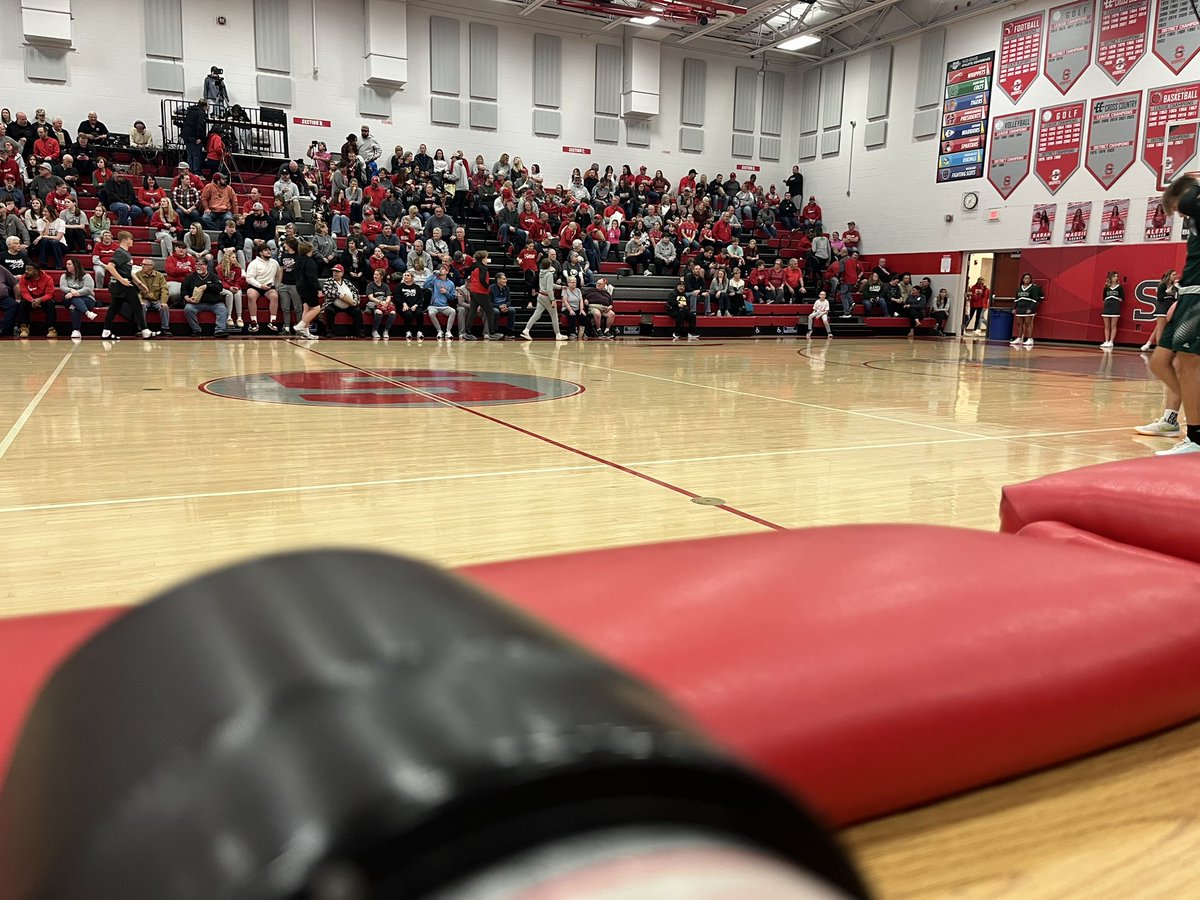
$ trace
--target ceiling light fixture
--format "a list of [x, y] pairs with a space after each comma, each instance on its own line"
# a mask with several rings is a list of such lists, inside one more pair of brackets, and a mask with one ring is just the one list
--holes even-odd
[[801, 35], [789, 39], [779, 44], [777, 49], [787, 51], [800, 49], [812, 46], [819, 43], [822, 39], [818, 36], [812, 35]]
[[631, 19], [631, 23], [646, 26], [653, 25], [660, 21], [659, 17], [654, 15], [645, 16]]

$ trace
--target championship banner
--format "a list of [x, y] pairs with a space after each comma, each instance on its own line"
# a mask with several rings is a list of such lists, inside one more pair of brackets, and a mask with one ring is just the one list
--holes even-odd
[[[1176, 173], [1187, 169], [1197, 151], [1197, 119], [1200, 115], [1200, 82], [1150, 89], [1148, 96], [1142, 153], [1142, 160], [1156, 175], [1160, 187], [1164, 187]], [[1167, 149], [1168, 162], [1164, 170], [1163, 150], [1168, 125], [1170, 127], [1170, 143]]]
[[1006, 21], [1002, 24], [997, 77], [997, 84], [1013, 103], [1017, 103], [1040, 72], [1044, 12], [1033, 14]]
[[1129, 199], [1115, 200], [1110, 199], [1104, 201], [1099, 242], [1103, 244], [1110, 243], [1123, 243], [1125, 239], [1125, 228], [1128, 217], [1130, 203]]
[[1174, 73], [1179, 74], [1196, 55], [1200, 47], [1200, 21], [1190, 0], [1159, 0], [1154, 29], [1154, 54]]
[[1142, 93], [1138, 91], [1093, 99], [1089, 105], [1089, 122], [1086, 152], [1086, 168], [1105, 190], [1111, 188], [1132, 165], [1136, 157]]
[[1092, 207], [1092, 201], [1069, 203], [1067, 207], [1063, 243], [1068, 244], [1083, 244], [1087, 242], [1088, 232]]
[[1099, 20], [1097, 42], [1097, 64], [1115, 84], [1119, 84], [1145, 54], [1150, 15], [1150, 0], [1100, 0]]
[[947, 64], [943, 110], [943, 118], [936, 180], [940, 183], [979, 178], [983, 176], [991, 89], [995, 55], [993, 51], [951, 61]]
[[988, 180], [1002, 198], [1007, 199], [1029, 174], [1030, 167], [1035, 110], [1029, 110], [995, 117], [993, 125], [988, 173]]
[[1145, 242], [1157, 242], [1170, 241], [1172, 229], [1172, 218], [1166, 214], [1160, 196], [1151, 196], [1147, 202], [1144, 238]]
[[1056, 193], [1070, 178], [1080, 166], [1083, 148], [1083, 124], [1085, 101], [1045, 108], [1040, 112], [1035, 169], [1038, 178], [1052, 194]]
[[1045, 52], [1045, 73], [1061, 94], [1066, 95], [1071, 88], [1090, 64], [1093, 38], [1094, 0], [1077, 0], [1050, 10]]
[[1034, 207], [1031, 223], [1030, 234], [1030, 245], [1046, 245], [1050, 244], [1053, 231], [1057, 208], [1057, 204], [1039, 204]]

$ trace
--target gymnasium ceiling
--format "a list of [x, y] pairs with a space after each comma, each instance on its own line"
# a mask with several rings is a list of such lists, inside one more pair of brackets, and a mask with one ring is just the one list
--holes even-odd
[[[586, 21], [589, 31], [611, 31], [629, 27], [665, 44], [734, 51], [760, 64], [764, 53], [773, 61], [806, 66], [852, 55], [875, 44], [889, 42], [985, 12], [1004, 0], [816, 0], [812, 3], [775, 0], [742, 0], [729, 3], [705, 0], [500, 0], [514, 15], [530, 21], [538, 16], [569, 16], [576, 27]], [[787, 42], [803, 37], [820, 39], [806, 47], [795, 47]]]

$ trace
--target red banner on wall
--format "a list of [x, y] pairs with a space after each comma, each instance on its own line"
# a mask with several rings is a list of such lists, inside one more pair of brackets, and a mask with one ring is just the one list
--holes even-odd
[[331, 120], [297, 117], [293, 117], [293, 124], [303, 126], [320, 127], [327, 128], [331, 127]]
[[1169, 241], [1171, 236], [1173, 220], [1171, 216], [1167, 215], [1161, 201], [1161, 196], [1148, 197], [1146, 212], [1144, 238], [1144, 242], [1156, 242]]
[[562, 146], [562, 152], [565, 153], [585, 155], [591, 155], [591, 148], [567, 146]]
[[[1197, 119], [1200, 115], [1200, 81], [1151, 89], [1148, 94], [1142, 153], [1142, 160], [1156, 175], [1161, 188], [1178, 172], [1185, 171], [1197, 152]], [[1171, 128], [1166, 163], [1164, 167], [1164, 148], [1168, 126]]]
[[1128, 199], [1109, 199], [1104, 201], [1099, 242], [1103, 244], [1124, 242], [1130, 202]]
[[1150, 0], [1100, 0], [1096, 63], [1114, 83], [1119, 84], [1145, 54], [1150, 15]]
[[1034, 207], [1031, 221], [1030, 240], [1030, 245], [1045, 245], [1051, 243], [1057, 208], [1057, 204], [1039, 204]]
[[1047, 108], [1040, 110], [1035, 169], [1038, 178], [1052, 194], [1056, 193], [1070, 178], [1079, 167], [1082, 156], [1083, 138], [1083, 126], [1085, 103], [1081, 101]]
[[1012, 102], [1016, 103], [1040, 73], [1044, 12], [1033, 14], [1006, 21], [1001, 26], [1000, 52], [996, 83]]
[[1087, 242], [1092, 206], [1091, 200], [1084, 202], [1072, 202], [1067, 205], [1064, 235], [1064, 244], [1083, 244]]

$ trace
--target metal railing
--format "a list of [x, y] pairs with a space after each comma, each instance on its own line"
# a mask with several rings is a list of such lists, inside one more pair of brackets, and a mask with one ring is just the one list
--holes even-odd
[[[215, 125], [219, 127], [229, 153], [252, 158], [279, 160], [289, 159], [289, 139], [286, 113], [276, 109], [233, 106], [210, 107], [208, 115], [209, 129]], [[165, 149], [181, 152], [184, 147], [181, 131], [187, 110], [195, 104], [190, 101], [165, 99], [161, 102], [163, 145]]]

